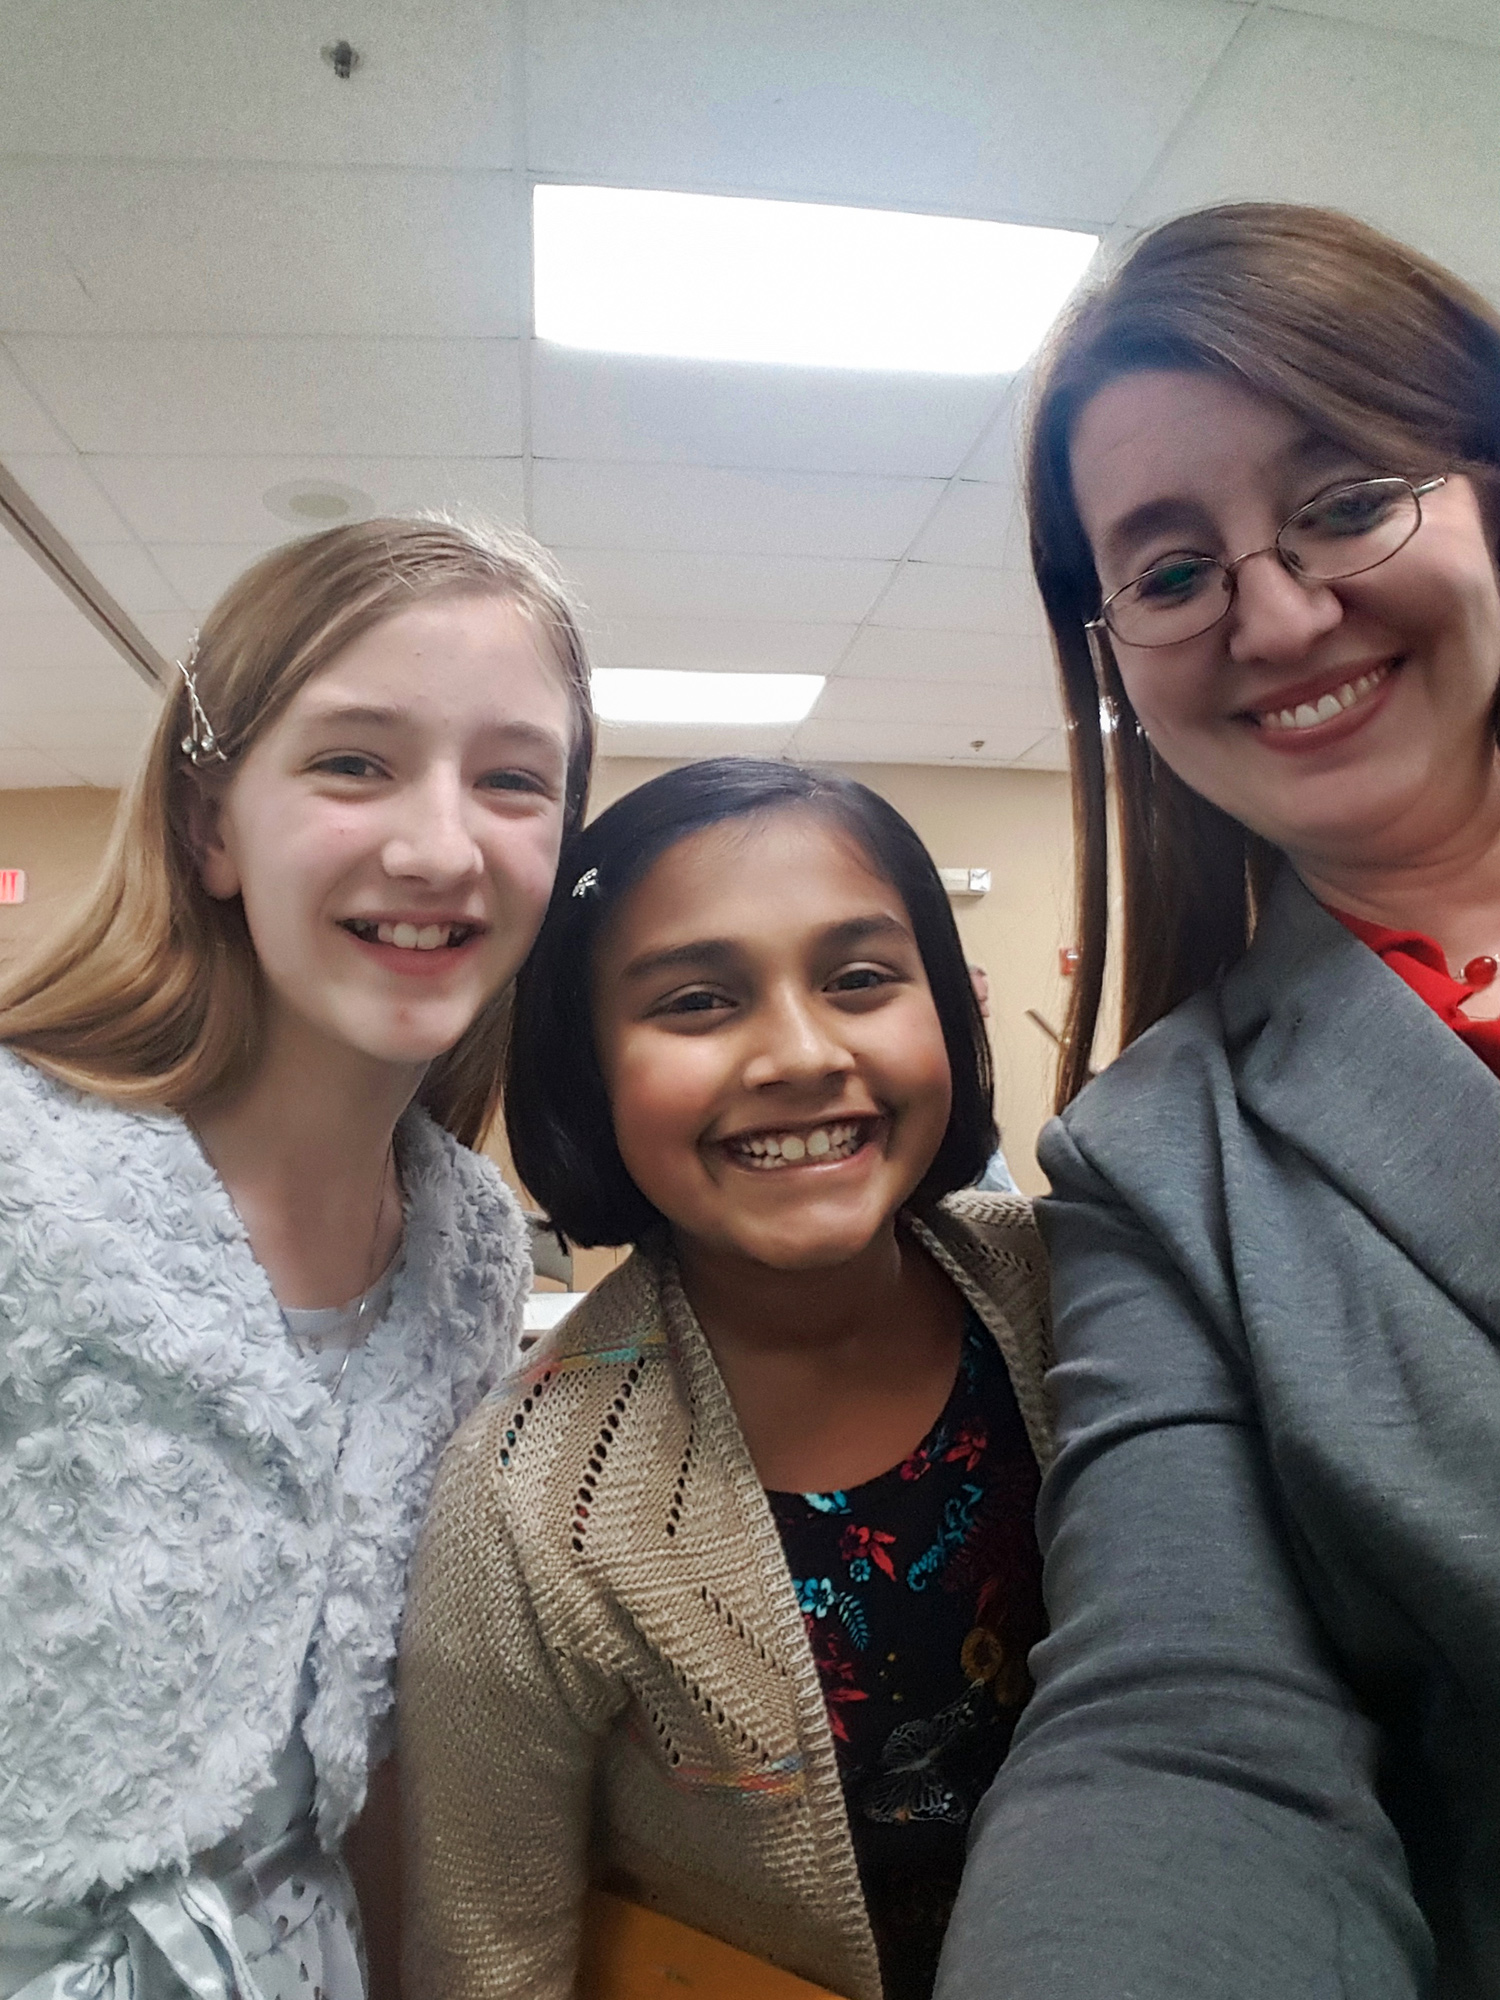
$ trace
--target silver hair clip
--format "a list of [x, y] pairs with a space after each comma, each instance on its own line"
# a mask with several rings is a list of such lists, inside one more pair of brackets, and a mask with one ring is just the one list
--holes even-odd
[[592, 894], [597, 896], [600, 892], [599, 872], [596, 866], [587, 870], [579, 877], [573, 886], [571, 893], [572, 898], [579, 898]]
[[[197, 691], [195, 675], [190, 664], [178, 660], [176, 664], [186, 686], [189, 704], [189, 733], [181, 739], [180, 749], [194, 766], [200, 769], [212, 762], [226, 763], [228, 758], [219, 745], [216, 734], [202, 705]], [[188, 661], [196, 665], [197, 653], [196, 634], [188, 652]]]

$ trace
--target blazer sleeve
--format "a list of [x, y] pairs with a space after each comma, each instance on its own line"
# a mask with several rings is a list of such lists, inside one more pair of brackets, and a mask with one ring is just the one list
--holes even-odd
[[401, 1644], [398, 1713], [407, 1891], [406, 1994], [419, 2000], [573, 2000], [586, 1876], [591, 1790], [598, 1732], [576, 1690], [564, 1685], [559, 1648], [549, 1644], [505, 1510], [490, 1431], [495, 1404], [485, 1405], [445, 1454], [415, 1567]]
[[1400, 1844], [1375, 1795], [1377, 1739], [1338, 1672], [1294, 1565], [1258, 1425], [1251, 1374], [1223, 1282], [1189, 1283], [1180, 1245], [1169, 1251], [1054, 1123], [1043, 1156], [1056, 1193], [1041, 1209], [1054, 1267], [1059, 1453], [1043, 1487], [1039, 1517], [1052, 1634], [1031, 1657], [1037, 1687], [1008, 1760], [975, 1817], [970, 1856], [935, 1990], [943, 2000], [1415, 2000], [1430, 1981], [1431, 1944], [1412, 1897]]

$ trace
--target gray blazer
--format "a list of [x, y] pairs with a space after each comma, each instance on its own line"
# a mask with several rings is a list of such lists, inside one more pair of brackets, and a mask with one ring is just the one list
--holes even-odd
[[1053, 1633], [1032, 1658], [1038, 1686], [1009, 1760], [982, 1807], [937, 1990], [940, 2000], [1408, 2000], [1416, 1994], [1500, 1997], [1500, 1080], [1286, 871], [1251, 950], [1230, 975], [1147, 1033], [1046, 1131], [1041, 1156], [1056, 1190], [1040, 1211], [1055, 1266], [1059, 1454], [1040, 1503]]

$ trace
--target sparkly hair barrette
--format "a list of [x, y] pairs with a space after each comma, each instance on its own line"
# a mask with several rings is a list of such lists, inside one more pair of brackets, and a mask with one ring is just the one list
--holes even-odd
[[601, 892], [599, 871], [596, 866], [583, 872], [574, 884], [571, 893], [572, 898], [581, 898], [591, 895], [598, 896]]
[[213, 762], [224, 763], [228, 760], [218, 741], [216, 734], [199, 698], [194, 670], [197, 659], [197, 640], [195, 635], [186, 660], [175, 662], [186, 687], [189, 705], [189, 732], [181, 739], [180, 750], [196, 768], [201, 769]]

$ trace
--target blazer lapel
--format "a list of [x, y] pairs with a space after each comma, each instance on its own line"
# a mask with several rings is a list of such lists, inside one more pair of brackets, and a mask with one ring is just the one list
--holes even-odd
[[1500, 1081], [1412, 990], [1317, 902], [1288, 866], [1280, 875], [1250, 951], [1225, 980], [1220, 996], [1226, 1043], [1242, 1105], [1307, 1157], [1462, 1308], [1490, 1328], [1500, 1331], [1500, 1255], [1496, 1254], [1494, 1163], [1500, 1159]]

